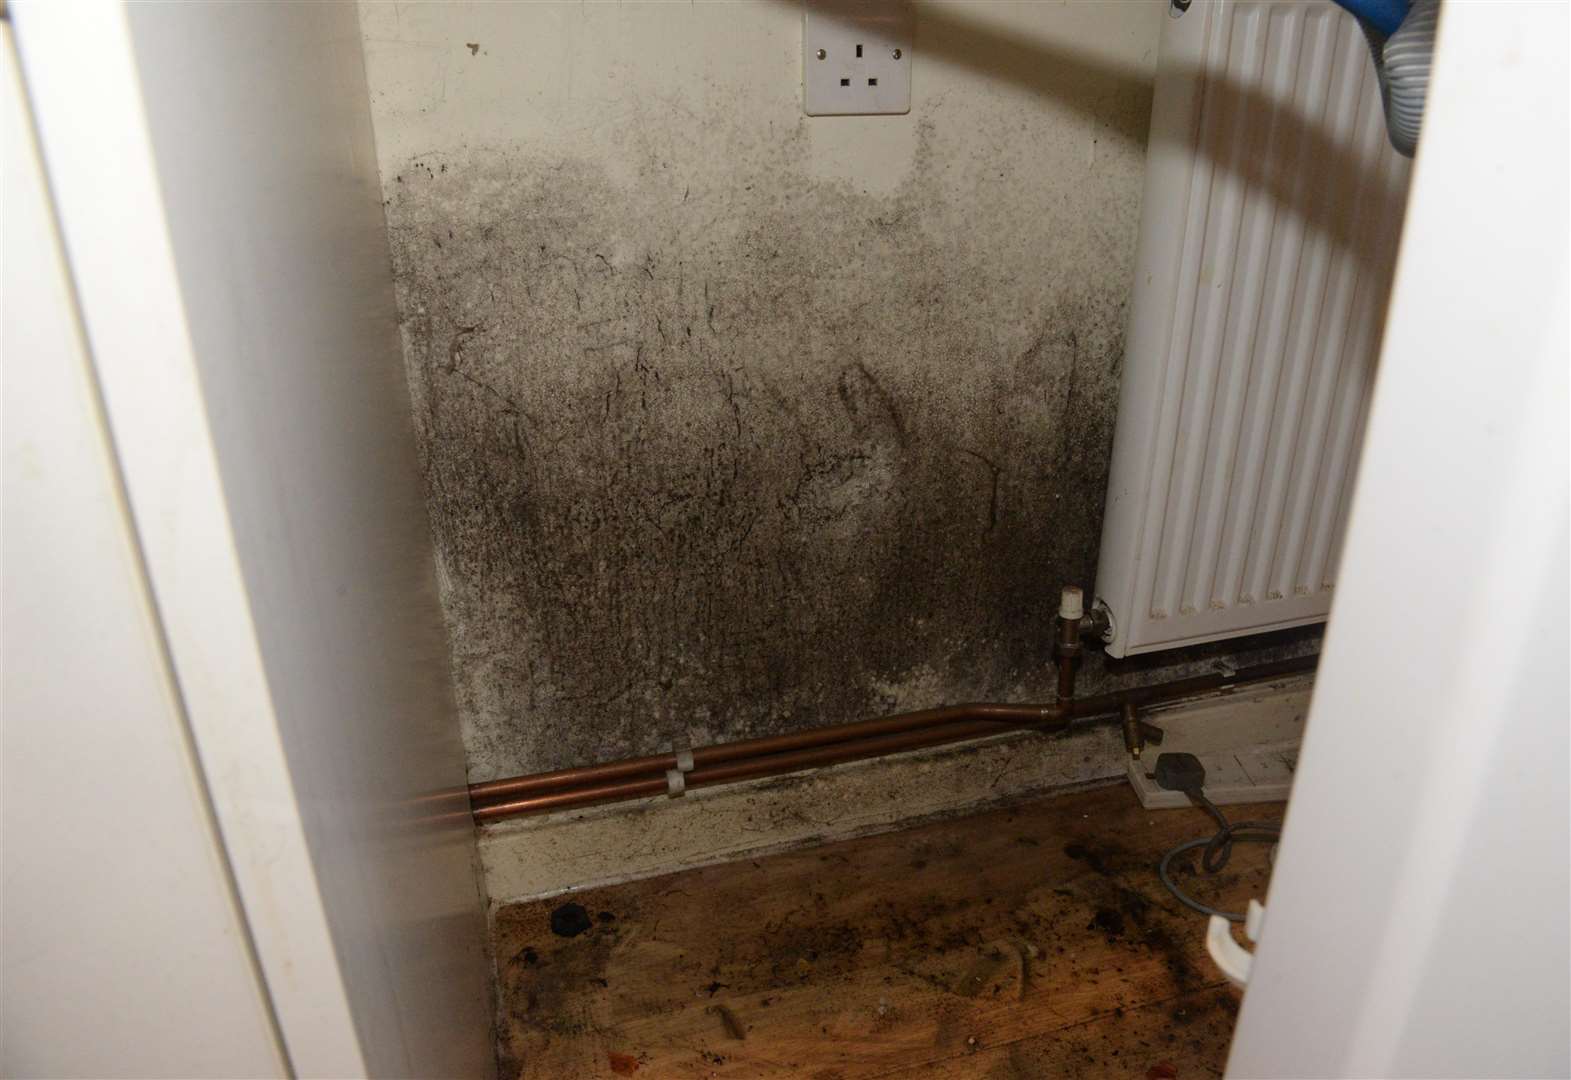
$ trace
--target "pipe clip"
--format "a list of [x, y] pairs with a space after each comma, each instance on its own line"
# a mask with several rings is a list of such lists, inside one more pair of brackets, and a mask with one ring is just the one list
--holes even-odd
[[675, 751], [676, 768], [667, 770], [666, 777], [669, 797], [675, 798], [684, 795], [687, 789], [686, 780], [686, 774], [694, 769], [693, 751], [689, 748]]

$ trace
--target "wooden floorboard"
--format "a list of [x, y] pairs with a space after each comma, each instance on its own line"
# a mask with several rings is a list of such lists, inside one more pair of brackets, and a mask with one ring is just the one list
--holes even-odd
[[[634, 1075], [645, 1078], [778, 1077], [848, 1080], [876, 1077], [1017, 1078], [1060, 1076], [1220, 1076], [1238, 1000], [1203, 953], [1204, 919], [1172, 901], [1155, 876], [1155, 861], [1167, 847], [1209, 831], [1208, 819], [1195, 810], [1146, 811], [1122, 784], [879, 836], [503, 908], [493, 922], [500, 991], [499, 1052], [504, 1080]], [[1231, 864], [1217, 879], [1185, 877], [1195, 894], [1240, 909], [1249, 896], [1264, 896], [1268, 870], [1265, 847], [1240, 844]], [[553, 932], [553, 913], [568, 903], [582, 906], [589, 926], [572, 937]], [[1277, 819], [1281, 807], [1250, 807], [1250, 819]], [[558, 929], [573, 929], [568, 908], [557, 915]]]

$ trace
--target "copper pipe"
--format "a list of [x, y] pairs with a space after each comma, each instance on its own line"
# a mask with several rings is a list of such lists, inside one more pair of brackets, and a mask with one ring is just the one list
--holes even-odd
[[[970, 703], [924, 710], [851, 723], [818, 727], [790, 734], [737, 741], [692, 749], [695, 768], [879, 735], [889, 734], [962, 721], [980, 720], [1026, 727], [1049, 723], [1058, 716], [1055, 705]], [[679, 766], [675, 754], [663, 754], [473, 784], [469, 788], [471, 800], [480, 801], [598, 784], [628, 778], [663, 774]]]
[[1057, 658], [1057, 688], [1059, 701], [1072, 701], [1074, 696], [1074, 688], [1075, 678], [1073, 657], [1061, 654]]
[[[692, 750], [695, 768], [685, 776], [688, 787], [787, 773], [799, 769], [961, 741], [1021, 728], [1067, 728], [1057, 705], [969, 704], [921, 711], [773, 737], [724, 744]], [[472, 785], [471, 796], [478, 803], [512, 794], [518, 797], [476, 806], [473, 816], [480, 824], [519, 815], [664, 794], [668, 789], [664, 776], [650, 777], [648, 773], [676, 768], [675, 754], [655, 756]], [[1223, 673], [1219, 672], [1072, 700], [1067, 711], [1073, 720], [1119, 715], [1126, 704], [1141, 706], [1181, 700], [1256, 682], [1314, 671], [1318, 656], [1307, 656]]]
[[[1021, 728], [1041, 726], [1039, 720], [1021, 722], [973, 720], [934, 725], [908, 731], [849, 740], [816, 747], [734, 761], [688, 772], [685, 778], [686, 787], [698, 787], [782, 774], [817, 766], [823, 766], [979, 738]], [[668, 787], [664, 778], [623, 781], [529, 795], [477, 807], [474, 811], [475, 821], [483, 823], [526, 814], [580, 807], [667, 793]]]
[[1141, 687], [1135, 687], [1078, 699], [1073, 703], [1072, 716], [1079, 718], [1118, 713], [1126, 700], [1142, 707], [1160, 702], [1168, 703], [1232, 688], [1240, 685], [1313, 672], [1318, 664], [1318, 654], [1257, 665], [1228, 672], [1218, 672]]
[[[1061, 610], [1057, 620], [1057, 637], [1055, 645], [1055, 652], [1057, 663], [1057, 700], [1061, 703], [1072, 702], [1075, 696], [1076, 667], [1082, 651], [1080, 627], [1081, 617], [1077, 615], [1067, 615]], [[1078, 589], [1075, 604], [1079, 604]]]
[[614, 802], [665, 794], [669, 788], [664, 778], [611, 782], [544, 793], [476, 807], [472, 812], [476, 823], [485, 823], [515, 816], [561, 809], [578, 808], [605, 802]]

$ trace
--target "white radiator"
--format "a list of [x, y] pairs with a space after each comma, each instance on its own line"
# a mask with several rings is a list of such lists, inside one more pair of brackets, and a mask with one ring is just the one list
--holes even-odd
[[1328, 612], [1405, 203], [1408, 168], [1385, 139], [1378, 83], [1361, 33], [1352, 18], [1330, 3], [1196, 0], [1186, 15], [1167, 20], [1161, 43], [1132, 309], [1096, 592], [1113, 616], [1115, 657], [1323, 620]]

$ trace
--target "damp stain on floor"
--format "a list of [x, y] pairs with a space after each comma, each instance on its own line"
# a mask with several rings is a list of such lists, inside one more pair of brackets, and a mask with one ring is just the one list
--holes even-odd
[[[1204, 919], [1179, 906], [1156, 880], [1155, 863], [1165, 849], [1207, 832], [1207, 819], [1196, 810], [1146, 811], [1125, 786], [1061, 796], [903, 831], [505, 907], [495, 914], [493, 939], [499, 982], [498, 1050], [502, 1077], [805, 1077], [828, 1080], [874, 1077], [1029, 1078], [1049, 1076], [1191, 1078], [1221, 1076], [1239, 1000], [1203, 952]], [[1180, 864], [1178, 878], [1198, 898], [1232, 908], [1265, 894], [1269, 869], [1264, 848], [1243, 847], [1215, 879]], [[1280, 806], [1251, 808], [1254, 818], [1279, 818]]]

